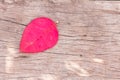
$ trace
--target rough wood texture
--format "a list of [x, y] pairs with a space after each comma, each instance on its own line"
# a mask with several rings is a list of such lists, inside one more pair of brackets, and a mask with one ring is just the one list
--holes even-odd
[[[0, 0], [0, 68], [0, 80], [120, 80], [120, 2], [115, 1], [98, 1], [76, 0]], [[58, 26], [60, 36], [58, 44], [55, 47], [40, 54], [35, 55], [31, 55], [26, 57], [20, 53], [18, 49], [19, 47], [19, 43], [23, 29], [25, 28], [25, 25], [29, 23], [33, 19], [40, 16], [44, 16], [52, 18], [55, 21], [59, 21]]]

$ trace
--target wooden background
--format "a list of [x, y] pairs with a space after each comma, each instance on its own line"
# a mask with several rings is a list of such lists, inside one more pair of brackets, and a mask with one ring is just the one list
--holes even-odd
[[[0, 0], [0, 80], [120, 80], [120, 1], [99, 1], [77, 0]], [[28, 23], [33, 19], [40, 16], [44, 16], [49, 17], [55, 21], [59, 22], [58, 25], [59, 33], [60, 35], [58, 44], [53, 48], [39, 54], [33, 55], [24, 55], [21, 53], [19, 53], [19, 43], [23, 30]]]

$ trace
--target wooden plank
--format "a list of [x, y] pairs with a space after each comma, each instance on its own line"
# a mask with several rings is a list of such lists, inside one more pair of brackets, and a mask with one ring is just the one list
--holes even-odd
[[[0, 62], [1, 66], [0, 71], [0, 80], [120, 80], [120, 24], [120, 2], [115, 1], [99, 1], [77, 0], [0, 0], [0, 55]], [[53, 48], [39, 54], [33, 55], [22, 55], [19, 51], [19, 43], [23, 30], [28, 23], [33, 19], [40, 16], [44, 16], [52, 18], [54, 21], [58, 21], [58, 27], [60, 36], [58, 44]]]

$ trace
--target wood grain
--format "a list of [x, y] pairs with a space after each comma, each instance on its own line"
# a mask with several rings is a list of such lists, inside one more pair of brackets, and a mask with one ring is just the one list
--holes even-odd
[[[99, 1], [77, 0], [0, 0], [0, 55], [0, 80], [120, 80], [120, 1]], [[59, 21], [58, 26], [60, 36], [58, 44], [53, 48], [39, 54], [33, 55], [24, 55], [21, 53], [19, 53], [19, 43], [23, 30], [28, 23], [33, 19], [42, 16], [51, 17], [55, 21]]]

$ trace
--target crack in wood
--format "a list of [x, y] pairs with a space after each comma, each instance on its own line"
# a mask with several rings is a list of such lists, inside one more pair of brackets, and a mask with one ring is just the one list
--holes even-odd
[[21, 23], [9, 20], [0, 18], [1, 21], [4, 21], [16, 24], [24, 26], [26, 26], [26, 24]]
[[80, 56], [82, 54], [71, 54], [59, 53], [55, 52], [57, 53], [53, 52], [44, 52], [47, 53], [52, 54], [63, 55], [74, 56]]

